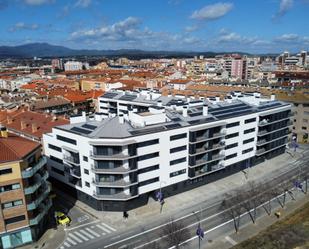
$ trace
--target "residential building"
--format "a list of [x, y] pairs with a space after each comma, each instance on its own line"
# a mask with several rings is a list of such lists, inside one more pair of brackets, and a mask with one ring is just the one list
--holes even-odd
[[48, 160], [48, 169], [53, 180], [58, 186], [62, 186], [73, 193], [81, 201], [98, 210], [125, 211], [147, 204], [149, 197], [154, 197], [156, 192], [162, 189], [164, 195], [172, 195], [224, 177], [257, 164], [262, 161], [276, 156], [284, 152], [288, 141], [291, 109], [291, 105], [280, 101], [260, 98], [260, 94], [256, 93], [243, 95], [239, 92], [235, 92], [224, 101], [217, 98], [205, 100], [158, 96], [153, 98], [152, 106], [144, 101], [132, 106], [132, 101], [139, 102], [138, 92], [125, 95], [126, 99], [118, 99], [118, 93], [107, 93], [102, 97], [114, 100], [116, 107], [125, 100], [129, 108], [127, 113], [123, 112], [111, 117], [103, 119], [97, 114], [93, 120], [84, 115], [72, 120], [69, 125], [54, 127], [51, 133], [43, 135], [45, 153]]
[[74, 61], [69, 61], [65, 63], [64, 66], [65, 71], [78, 71], [83, 69], [83, 64], [82, 62]]
[[46, 167], [46, 159], [41, 154], [41, 145], [37, 143], [7, 132], [5, 127], [1, 125], [0, 130], [0, 206], [1, 213], [0, 224], [0, 248], [15, 248], [24, 244], [30, 243], [39, 238], [46, 229], [49, 218], [49, 213], [52, 203], [49, 197], [50, 187], [49, 183], [47, 182], [48, 174]]

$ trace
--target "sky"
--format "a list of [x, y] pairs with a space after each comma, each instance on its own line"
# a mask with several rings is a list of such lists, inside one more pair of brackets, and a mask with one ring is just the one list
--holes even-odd
[[11, 46], [36, 42], [45, 42], [55, 45], [60, 45], [76, 49], [133, 49], [183, 51], [203, 51], [226, 52], [237, 51], [253, 53], [277, 53], [286, 50], [293, 52], [309, 49], [309, 0], [229, 0], [225, 1], [207, 0], [0, 0], [0, 45], [7, 45]]

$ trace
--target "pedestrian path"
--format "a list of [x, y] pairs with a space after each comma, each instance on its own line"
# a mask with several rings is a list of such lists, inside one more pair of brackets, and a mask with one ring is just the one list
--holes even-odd
[[67, 236], [63, 243], [60, 247], [60, 249], [73, 248], [76, 246], [86, 242], [90, 240], [101, 238], [106, 235], [116, 232], [116, 229], [102, 222], [98, 222], [100, 223], [94, 223], [79, 228], [73, 229], [67, 231]]

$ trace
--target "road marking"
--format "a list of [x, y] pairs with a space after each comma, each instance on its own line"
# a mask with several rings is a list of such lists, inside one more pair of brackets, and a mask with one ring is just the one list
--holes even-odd
[[74, 245], [77, 245], [77, 243], [68, 237], [65, 239], [70, 243]]
[[115, 231], [117, 230], [112, 227], [102, 222], [101, 225], [105, 226], [106, 227], [115, 232], [117, 232]]
[[93, 231], [89, 228], [86, 228], [87, 231], [91, 233], [97, 237], [99, 237], [101, 236], [97, 233]]
[[64, 249], [64, 246], [61, 246], [60, 249]]
[[94, 239], [95, 237], [83, 230], [80, 230], [80, 232], [84, 234], [84, 235], [89, 237], [90, 239]]
[[83, 243], [83, 241], [73, 234], [72, 235], [71, 233], [67, 235], [71, 237], [71, 239], [73, 239], [79, 243]]
[[233, 245], [236, 245], [238, 243], [229, 236], [226, 236], [225, 239]]
[[88, 223], [77, 226], [70, 228], [66, 228], [63, 230], [68, 231], [75, 230], [75, 229], [90, 225], [91, 224], [97, 223], [101, 221], [97, 220], [94, 220], [96, 221], [88, 222]]
[[107, 233], [111, 233], [111, 231], [110, 231], [106, 228], [98, 224], [97, 226], [96, 224], [97, 227], [103, 230], [103, 231]]
[[88, 238], [77, 231], [76, 231], [73, 233], [77, 236], [78, 236], [82, 239], [86, 241], [90, 240]]
[[65, 242], [64, 241], [64, 246], [68, 247], [72, 247], [71, 246], [69, 243]]

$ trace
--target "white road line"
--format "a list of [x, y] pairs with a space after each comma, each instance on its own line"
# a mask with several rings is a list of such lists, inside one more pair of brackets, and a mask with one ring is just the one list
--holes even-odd
[[64, 230], [68, 231], [75, 230], [75, 229], [90, 225], [91, 224], [97, 223], [101, 221], [97, 220], [94, 220], [96, 221], [88, 222], [88, 223], [77, 226], [70, 228], [65, 228]]
[[233, 245], [236, 245], [238, 243], [229, 236], [226, 236], [225, 239]]
[[88, 228], [85, 229], [90, 233], [91, 233], [97, 237], [99, 237], [101, 236], [97, 233]]
[[102, 222], [101, 224], [106, 227], [115, 232], [117, 232], [115, 231], [117, 230], [112, 227]]
[[83, 243], [83, 241], [73, 234], [71, 233], [70, 233], [67, 235], [71, 237], [71, 239], [73, 239], [79, 243]]
[[103, 232], [102, 233], [103, 236], [107, 234]]
[[65, 239], [70, 243], [74, 245], [77, 245], [77, 243], [70, 238], [68, 237]]
[[68, 243], [66, 242], [62, 243], [65, 245], [63, 246], [70, 247], [72, 246]]
[[73, 233], [77, 236], [78, 236], [82, 239], [86, 241], [90, 240], [88, 238], [77, 231], [76, 231]]
[[83, 230], [80, 230], [81, 234], [82, 232], [83, 234], [91, 239], [94, 239], [95, 237]]
[[111, 231], [110, 231], [106, 228], [100, 225], [96, 225], [97, 227], [101, 229], [105, 232], [107, 233], [111, 233]]
[[64, 249], [64, 246], [61, 246], [60, 249]]

